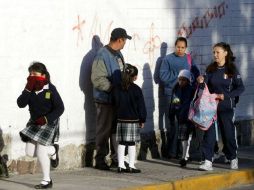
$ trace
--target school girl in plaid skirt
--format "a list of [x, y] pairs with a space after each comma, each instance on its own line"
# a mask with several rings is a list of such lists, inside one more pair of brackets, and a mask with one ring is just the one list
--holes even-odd
[[[119, 144], [118, 147], [118, 172], [140, 173], [141, 171], [134, 166], [136, 155], [136, 142], [140, 140], [140, 128], [143, 128], [146, 117], [147, 114], [143, 95], [140, 87], [133, 83], [137, 78], [138, 73], [138, 69], [130, 64], [126, 64], [126, 65], [122, 74], [122, 84], [118, 86], [114, 89], [114, 97], [116, 106], [117, 114], [117, 130], [116, 139]], [[129, 166], [127, 169], [124, 163], [125, 150], [126, 146], [128, 147]]]
[[174, 127], [175, 135], [177, 138], [180, 143], [181, 141], [182, 151], [182, 158], [179, 163], [181, 167], [185, 167], [187, 163], [189, 156], [190, 140], [191, 142], [192, 136], [192, 135], [195, 129], [193, 124], [188, 120], [189, 107], [194, 95], [194, 89], [192, 85], [191, 84], [191, 74], [189, 70], [184, 69], [179, 72], [177, 84], [173, 88], [171, 101], [170, 108], [170, 116], [171, 120], [176, 120], [171, 123], [175, 124], [171, 127]]
[[62, 100], [57, 90], [54, 85], [50, 81], [50, 76], [44, 64], [38, 62], [34, 62], [28, 67], [29, 74], [25, 88], [22, 93], [17, 99], [17, 103], [20, 108], [24, 108], [28, 105], [29, 106], [30, 118], [25, 128], [20, 131], [20, 136], [22, 141], [26, 143], [26, 154], [33, 157], [37, 156], [42, 169], [43, 177], [42, 181], [34, 187], [37, 189], [44, 189], [51, 188], [53, 185], [52, 179], [50, 177], [50, 165], [53, 167], [57, 167], [59, 162], [58, 152], [59, 148], [59, 145], [54, 143], [58, 140], [59, 134], [59, 118], [62, 114], [64, 110], [64, 105]]

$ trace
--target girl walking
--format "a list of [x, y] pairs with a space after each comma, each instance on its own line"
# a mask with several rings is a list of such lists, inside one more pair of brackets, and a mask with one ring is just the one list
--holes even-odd
[[37, 156], [42, 169], [43, 177], [42, 182], [34, 187], [37, 189], [44, 189], [51, 188], [53, 185], [52, 179], [50, 177], [50, 165], [55, 168], [58, 166], [59, 160], [58, 154], [59, 146], [58, 144], [53, 144], [58, 140], [59, 134], [59, 118], [62, 114], [64, 110], [63, 102], [56, 88], [50, 81], [50, 75], [45, 65], [39, 62], [34, 62], [28, 67], [29, 74], [25, 88], [22, 93], [17, 99], [17, 103], [20, 108], [24, 108], [28, 105], [29, 107], [30, 117], [28, 122], [26, 126], [20, 133], [22, 141], [26, 143], [26, 155], [33, 157]]

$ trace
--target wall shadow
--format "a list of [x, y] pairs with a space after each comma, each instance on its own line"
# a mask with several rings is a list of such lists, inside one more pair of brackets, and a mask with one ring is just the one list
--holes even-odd
[[154, 73], [153, 78], [155, 83], [159, 85], [158, 90], [158, 108], [159, 114], [158, 121], [158, 125], [160, 133], [161, 141], [161, 153], [162, 157], [167, 157], [167, 141], [166, 132], [168, 131], [169, 125], [169, 121], [168, 117], [169, 111], [169, 107], [168, 96], [165, 95], [164, 91], [164, 87], [162, 83], [160, 83], [159, 75], [160, 71], [160, 67], [165, 56], [166, 56], [167, 52], [168, 46], [166, 42], [162, 42], [160, 48], [160, 56], [157, 58]]
[[81, 90], [84, 94], [84, 99], [85, 121], [85, 149], [81, 159], [82, 161], [81, 165], [84, 166], [89, 167], [93, 165], [93, 157], [95, 146], [96, 124], [96, 111], [95, 104], [93, 98], [93, 86], [91, 80], [91, 74], [92, 64], [96, 55], [98, 51], [103, 45], [100, 40], [99, 36], [95, 35], [92, 39], [92, 43], [91, 44], [92, 48], [83, 58], [80, 69], [79, 82], [79, 86]]
[[153, 82], [151, 70], [149, 63], [145, 63], [143, 69], [143, 79], [144, 81], [142, 85], [142, 89], [145, 101], [147, 112], [147, 119], [145, 125], [143, 129], [141, 129], [141, 141], [140, 148], [138, 156], [138, 160], [146, 160], [147, 156], [147, 151], [150, 150], [152, 159], [153, 158], [160, 158], [154, 127], [154, 120], [153, 115], [155, 108], [154, 98], [153, 89]]

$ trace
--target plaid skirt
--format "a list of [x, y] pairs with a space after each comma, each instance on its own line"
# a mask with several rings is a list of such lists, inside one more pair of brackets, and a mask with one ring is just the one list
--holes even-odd
[[59, 119], [57, 119], [53, 124], [49, 125], [49, 124], [41, 126], [36, 125], [32, 124], [33, 123], [29, 121], [24, 129], [20, 131], [21, 140], [24, 142], [27, 142], [32, 140], [38, 143], [43, 145], [48, 146], [52, 145], [59, 140]]
[[136, 142], [140, 141], [140, 130], [139, 123], [117, 123], [116, 141], [119, 142], [123, 141], [128, 142]]

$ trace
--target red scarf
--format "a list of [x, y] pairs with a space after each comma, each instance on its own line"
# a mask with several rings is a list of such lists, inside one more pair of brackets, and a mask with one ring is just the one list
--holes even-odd
[[43, 77], [39, 76], [35, 76], [36, 80], [34, 88], [35, 91], [39, 91], [43, 89], [44, 85], [48, 83], [47, 79]]

